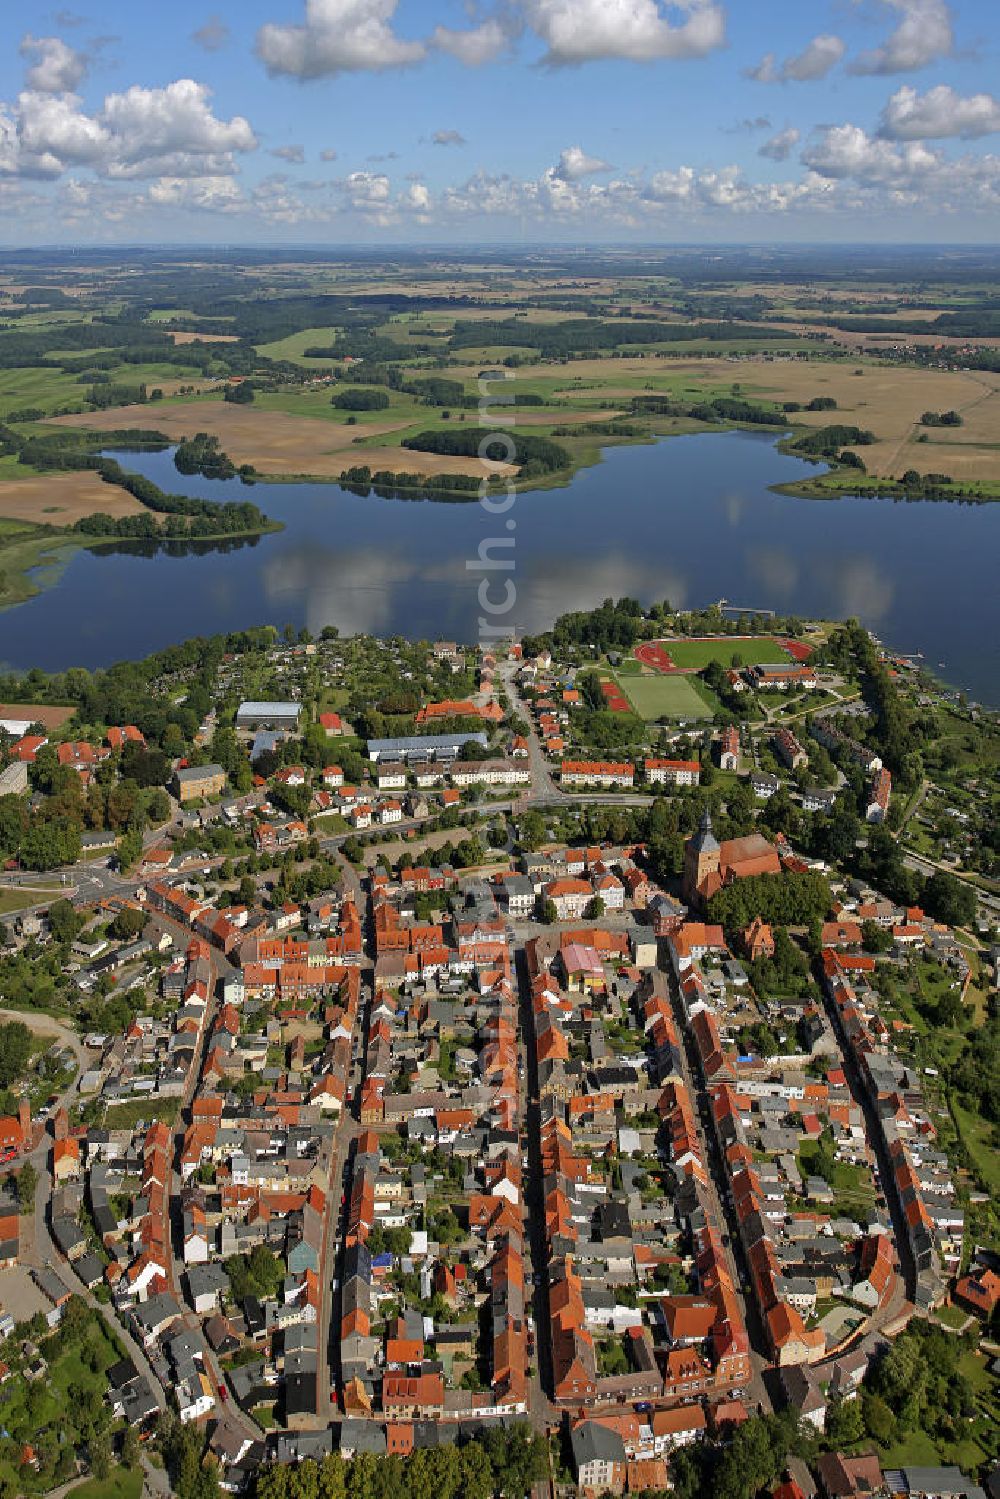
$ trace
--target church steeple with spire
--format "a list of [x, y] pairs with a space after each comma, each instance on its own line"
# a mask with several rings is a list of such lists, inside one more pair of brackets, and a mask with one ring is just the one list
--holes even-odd
[[690, 904], [697, 904], [699, 888], [706, 877], [720, 868], [721, 848], [713, 833], [710, 811], [705, 807], [697, 831], [686, 843], [684, 852], [683, 893], [685, 900]]

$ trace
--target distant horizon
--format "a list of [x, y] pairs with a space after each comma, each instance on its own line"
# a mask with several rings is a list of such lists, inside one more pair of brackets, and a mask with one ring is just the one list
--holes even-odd
[[[376, 258], [401, 253], [435, 254], [459, 258], [465, 253], [525, 255], [540, 252], [585, 256], [596, 251], [606, 253], [735, 251], [754, 252], [801, 251], [829, 252], [832, 242], [811, 239], [655, 240], [589, 239], [569, 240], [545, 239], [456, 241], [452, 240], [359, 240], [329, 241], [246, 239], [220, 240], [140, 240], [110, 244], [99, 240], [47, 241], [21, 245], [0, 243], [0, 256], [11, 257], [45, 253], [68, 255], [79, 253], [113, 255], [198, 252], [223, 254], [253, 251], [330, 255], [360, 253]], [[980, 241], [914, 240], [846, 240], [833, 242], [839, 252], [890, 251], [913, 255], [966, 253], [987, 254], [1000, 260], [1000, 243], [991, 238]]]

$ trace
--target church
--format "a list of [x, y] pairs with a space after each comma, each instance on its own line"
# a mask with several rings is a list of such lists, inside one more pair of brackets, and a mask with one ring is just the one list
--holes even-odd
[[760, 833], [720, 842], [713, 835], [710, 812], [705, 809], [697, 831], [685, 844], [683, 878], [683, 896], [690, 906], [704, 909], [710, 899], [721, 889], [737, 880], [765, 874], [781, 874], [781, 866], [776, 849]]

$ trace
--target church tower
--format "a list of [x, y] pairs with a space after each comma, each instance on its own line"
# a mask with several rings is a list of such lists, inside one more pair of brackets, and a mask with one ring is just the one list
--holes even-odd
[[685, 844], [682, 893], [688, 905], [695, 905], [699, 903], [698, 888], [707, 875], [718, 870], [720, 865], [720, 846], [713, 833], [710, 812], [705, 808], [697, 832]]

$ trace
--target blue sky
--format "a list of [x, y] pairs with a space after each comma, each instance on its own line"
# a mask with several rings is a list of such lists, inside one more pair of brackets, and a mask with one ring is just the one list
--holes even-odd
[[1000, 7], [995, 0], [469, 0], [177, 0], [166, 8], [124, 0], [76, 0], [81, 9], [47, 10], [9, 0], [0, 14], [0, 242], [12, 245], [61, 242], [523, 242], [825, 240], [992, 241], [1000, 229]]

